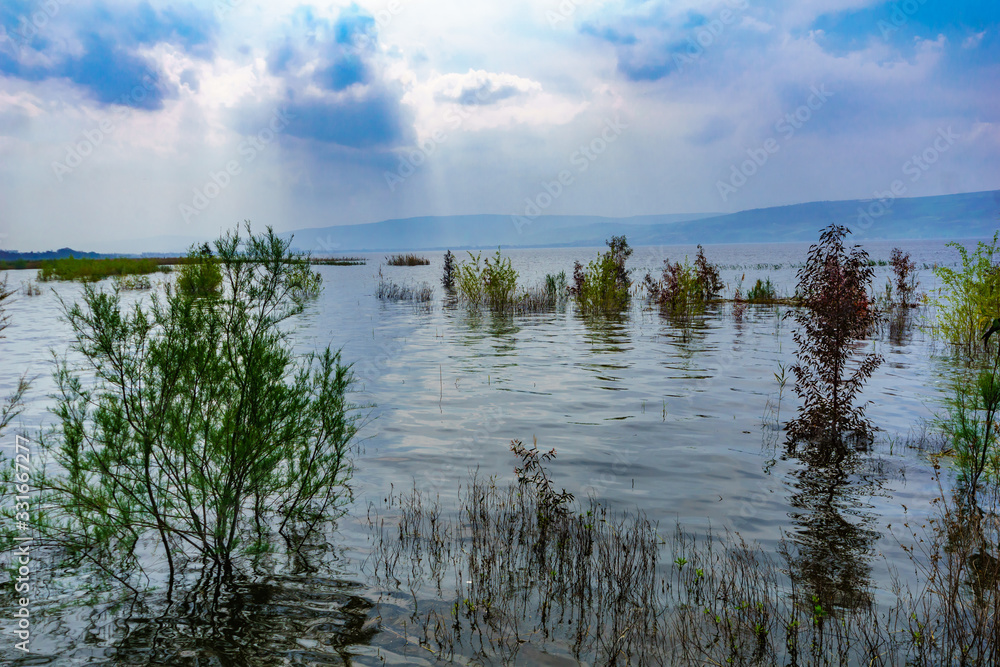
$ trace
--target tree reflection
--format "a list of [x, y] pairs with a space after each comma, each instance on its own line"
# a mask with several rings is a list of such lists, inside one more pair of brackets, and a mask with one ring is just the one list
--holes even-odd
[[295, 664], [351, 663], [353, 646], [370, 644], [379, 631], [378, 623], [369, 623], [369, 612], [374, 604], [359, 595], [362, 585], [350, 581], [293, 575], [256, 582], [237, 583], [225, 588], [216, 585], [190, 590], [179, 602], [170, 604], [160, 613], [150, 615], [147, 605], [115, 620], [115, 626], [126, 629], [124, 637], [115, 643], [113, 665], [200, 665], [204, 664], [265, 666]]
[[794, 528], [785, 552], [793, 582], [815, 604], [827, 612], [837, 609], [857, 609], [871, 602], [871, 560], [879, 533], [872, 528], [876, 519], [866, 509], [865, 499], [878, 492], [882, 478], [878, 471], [868, 470], [866, 458], [852, 449], [838, 448], [809, 447], [801, 450], [792, 450], [791, 456], [804, 464], [793, 474], [795, 491], [789, 500], [793, 510], [790, 514]]

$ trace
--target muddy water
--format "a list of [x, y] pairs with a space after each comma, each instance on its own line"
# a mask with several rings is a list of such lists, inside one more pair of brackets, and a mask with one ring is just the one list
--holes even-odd
[[[917, 452], [896, 444], [940, 411], [948, 365], [941, 348], [919, 326], [873, 343], [886, 360], [864, 390], [869, 416], [882, 430], [882, 444], [835, 484], [781, 446], [781, 434], [768, 425], [779, 406], [778, 372], [794, 363], [793, 323], [785, 308], [751, 306], [738, 322], [727, 305], [682, 319], [666, 319], [637, 302], [621, 317], [594, 321], [578, 317], [571, 304], [550, 313], [516, 316], [475, 315], [447, 303], [440, 288], [441, 253], [425, 253], [433, 262], [425, 267], [382, 267], [383, 275], [397, 282], [428, 283], [437, 289], [431, 306], [379, 302], [374, 296], [379, 256], [371, 255], [368, 266], [322, 267], [325, 292], [297, 322], [294, 339], [301, 350], [337, 345], [358, 376], [357, 402], [370, 405], [354, 475], [355, 503], [334, 537], [339, 547], [321, 557], [321, 571], [285, 564], [272, 576], [253, 581], [202, 618], [197, 598], [154, 612], [68, 604], [74, 593], [53, 591], [36, 626], [31, 659], [15, 651], [5, 637], [0, 656], [17, 664], [67, 664], [90, 661], [124, 664], [380, 664], [387, 655], [409, 663], [431, 657], [409, 648], [388, 610], [375, 622], [377, 594], [360, 568], [367, 547], [366, 508], [393, 488], [417, 487], [440, 495], [446, 508], [471, 470], [512, 480], [511, 439], [532, 440], [559, 453], [550, 470], [560, 487], [619, 509], [639, 509], [665, 526], [734, 531], [773, 552], [785, 535], [800, 551], [799, 575], [821, 581], [847, 603], [855, 596], [887, 594], [889, 568], [911, 569], [899, 545], [904, 513], [925, 515], [936, 490], [929, 465]], [[49, 421], [50, 351], [65, 352], [70, 332], [59, 316], [59, 300], [79, 299], [80, 286], [54, 282], [38, 297], [21, 297], [11, 306], [12, 324], [0, 346], [0, 391], [6, 394], [23, 371], [38, 375], [22, 425], [30, 432]], [[742, 276], [744, 289], [769, 276], [781, 293], [791, 293], [808, 247], [798, 244], [709, 246], [708, 260], [722, 265], [728, 293]], [[594, 257], [598, 249], [540, 249], [509, 252], [525, 284]], [[694, 247], [638, 248], [631, 262], [638, 277], [669, 259], [694, 257]], [[919, 266], [955, 263], [958, 254], [938, 242], [902, 243]], [[779, 421], [788, 420], [797, 409], [790, 378], [780, 401]], [[873, 259], [887, 259], [893, 243], [867, 244]], [[921, 290], [935, 287], [931, 271], [920, 270]], [[889, 268], [877, 266], [876, 285], [883, 285]], [[35, 272], [10, 272], [13, 285]]]

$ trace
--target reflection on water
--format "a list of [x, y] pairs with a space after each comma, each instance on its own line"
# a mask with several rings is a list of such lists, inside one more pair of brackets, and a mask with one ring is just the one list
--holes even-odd
[[[373, 604], [361, 595], [363, 588], [354, 582], [314, 576], [276, 577], [240, 584], [224, 590], [215, 587], [190, 593], [180, 601], [152, 616], [135, 606], [117, 619], [115, 625], [124, 635], [113, 644], [109, 665], [240, 665], [263, 667], [293, 664], [347, 664], [378, 632], [378, 627], [369, 616]], [[95, 619], [98, 628], [107, 619]]]
[[800, 447], [793, 456], [803, 465], [793, 474], [792, 486], [794, 490], [789, 499], [791, 544], [788, 554], [793, 581], [825, 609], [853, 609], [871, 603], [871, 560], [874, 554], [874, 546], [881, 533], [874, 529], [876, 518], [866, 500], [878, 492], [882, 481], [878, 475], [863, 473], [868, 464], [865, 453], [823, 451], [818, 447]]

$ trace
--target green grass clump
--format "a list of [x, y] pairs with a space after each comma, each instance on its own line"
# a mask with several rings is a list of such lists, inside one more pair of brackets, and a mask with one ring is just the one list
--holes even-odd
[[777, 297], [776, 289], [768, 277], [763, 281], [758, 278], [752, 288], [747, 292], [746, 301], [753, 303], [769, 303], [775, 301]]
[[418, 256], [414, 254], [394, 254], [386, 257], [386, 263], [390, 266], [410, 266], [429, 265], [429, 259]]
[[383, 276], [380, 267], [378, 275], [378, 282], [376, 288], [376, 297], [381, 300], [390, 301], [412, 301], [420, 303], [429, 303], [433, 297], [433, 288], [425, 283], [418, 285], [401, 285]]
[[155, 258], [118, 258], [96, 259], [79, 259], [71, 258], [44, 260], [39, 269], [37, 279], [42, 282], [57, 280], [71, 280], [83, 282], [95, 282], [112, 276], [145, 275], [157, 272], [170, 272], [170, 267], [161, 265]]
[[518, 272], [513, 268], [510, 258], [503, 257], [499, 247], [493, 259], [487, 258], [483, 260], [480, 252], [475, 255], [469, 252], [470, 259], [461, 263], [458, 268], [458, 289], [460, 298], [468, 305], [474, 307], [483, 306], [495, 311], [512, 310], [517, 304], [517, 286]]

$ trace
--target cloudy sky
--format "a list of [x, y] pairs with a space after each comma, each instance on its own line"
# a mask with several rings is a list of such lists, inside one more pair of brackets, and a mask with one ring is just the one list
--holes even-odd
[[99, 251], [123, 240], [164, 235], [211, 236], [245, 218], [283, 230], [423, 215], [479, 213], [524, 214], [535, 202], [543, 213], [623, 216], [652, 213], [730, 211], [815, 200], [869, 198], [901, 181], [908, 196], [1000, 189], [1000, 3], [993, 1], [766, 0], [679, 1], [599, 0], [387, 0], [311, 4], [225, 0], [189, 3], [56, 0], [4, 0], [0, 7], [0, 248], [38, 250], [63, 246]]

